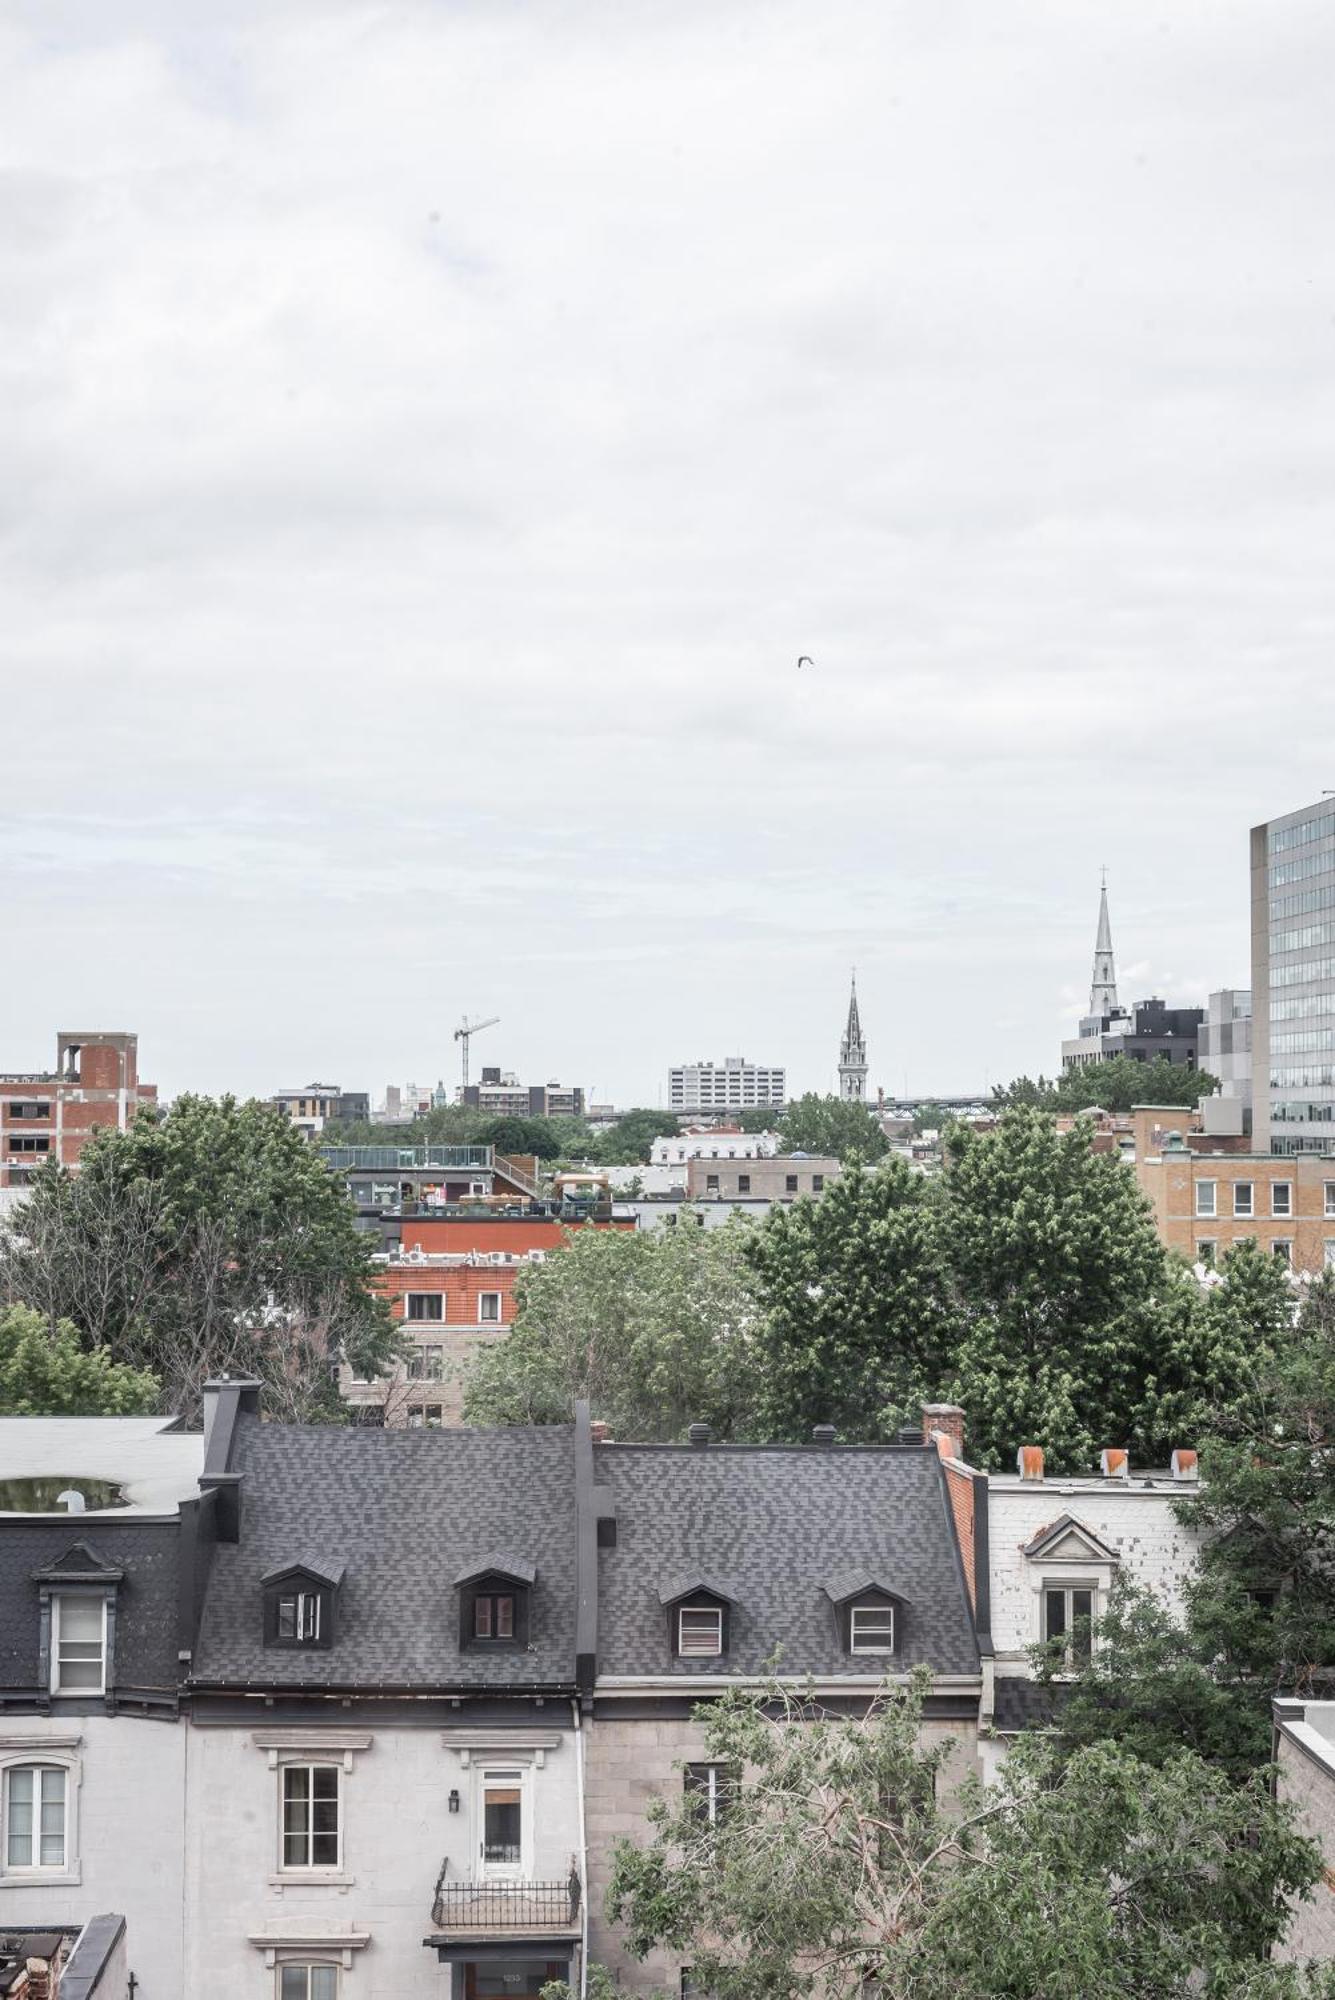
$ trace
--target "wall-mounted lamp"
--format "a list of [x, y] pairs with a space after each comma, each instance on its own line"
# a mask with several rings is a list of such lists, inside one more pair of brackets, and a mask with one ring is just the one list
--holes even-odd
[[460, 1792], [456, 1789], [452, 1789], [448, 1795], [448, 1810], [450, 1814], [457, 1814], [460, 1808]]

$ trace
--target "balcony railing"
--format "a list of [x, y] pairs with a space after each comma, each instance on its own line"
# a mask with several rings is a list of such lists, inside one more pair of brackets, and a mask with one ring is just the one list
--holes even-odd
[[580, 1928], [581, 1881], [573, 1864], [565, 1881], [447, 1880], [448, 1859], [442, 1864], [432, 1908], [432, 1921], [438, 1930], [449, 1935], [477, 1938], [568, 1934]]
[[491, 1169], [494, 1161], [494, 1148], [488, 1144], [437, 1144], [433, 1145], [399, 1147], [387, 1146], [325, 1146], [320, 1149], [325, 1164], [333, 1171], [375, 1171], [447, 1169]]

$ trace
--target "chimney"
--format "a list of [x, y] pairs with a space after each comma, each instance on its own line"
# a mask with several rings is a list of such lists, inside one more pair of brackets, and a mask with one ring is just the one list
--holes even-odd
[[1102, 1476], [1106, 1479], [1115, 1479], [1128, 1480], [1130, 1475], [1129, 1454], [1125, 1448], [1108, 1447], [1102, 1451], [1100, 1462]]
[[688, 1429], [688, 1441], [693, 1448], [700, 1449], [707, 1448], [711, 1441], [712, 1431], [710, 1424], [703, 1422], [693, 1422]]
[[596, 1420], [590, 1423], [590, 1435], [593, 1443], [598, 1444], [610, 1442], [610, 1424], [600, 1420]]
[[818, 1447], [827, 1448], [831, 1447], [835, 1444], [837, 1436], [836, 1426], [824, 1423], [813, 1426], [811, 1434], [812, 1443]]
[[1042, 1482], [1044, 1475], [1044, 1453], [1042, 1447], [1034, 1445], [1022, 1445], [1017, 1452], [1017, 1469], [1020, 1477], [1025, 1481]]
[[1173, 1451], [1171, 1459], [1171, 1471], [1175, 1482], [1195, 1482], [1198, 1477], [1198, 1452], [1194, 1449], [1180, 1448]]
[[941, 1454], [963, 1461], [964, 1457], [964, 1411], [960, 1406], [946, 1403], [932, 1403], [922, 1405], [922, 1432], [924, 1441], [930, 1441], [938, 1434], [944, 1434], [950, 1441], [950, 1449]]

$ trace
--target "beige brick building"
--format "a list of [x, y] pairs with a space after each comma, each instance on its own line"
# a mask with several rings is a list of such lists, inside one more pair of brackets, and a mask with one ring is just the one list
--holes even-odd
[[1326, 1864], [1322, 1880], [1316, 1884], [1311, 1900], [1296, 1904], [1293, 1925], [1275, 1955], [1283, 1960], [1328, 1959], [1335, 1957], [1335, 1702], [1277, 1698], [1274, 1703], [1274, 1760], [1277, 1767], [1276, 1796], [1298, 1807], [1300, 1831], [1319, 1841]]
[[1268, 1154], [1192, 1151], [1178, 1126], [1137, 1147], [1134, 1169], [1139, 1185], [1150, 1202], [1161, 1241], [1193, 1263], [1217, 1263], [1240, 1241], [1249, 1238], [1297, 1272], [1313, 1274], [1335, 1266], [1335, 1157], [1301, 1156], [1282, 1158]]

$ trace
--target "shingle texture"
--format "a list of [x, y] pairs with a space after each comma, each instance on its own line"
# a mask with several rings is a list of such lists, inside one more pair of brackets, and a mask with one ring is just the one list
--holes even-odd
[[[757, 1674], [764, 1671], [777, 1650], [784, 1675], [867, 1676], [869, 1663], [843, 1651], [826, 1583], [842, 1569], [864, 1569], [885, 1581], [903, 1601], [893, 1672], [924, 1662], [943, 1675], [977, 1673], [977, 1649], [934, 1450], [871, 1450], [605, 1446], [597, 1448], [597, 1477], [615, 1496], [617, 1545], [600, 1550], [599, 1667], [607, 1675]], [[663, 1577], [693, 1572], [710, 1576], [732, 1599], [729, 1654], [717, 1663], [673, 1656], [660, 1592]]]
[[1028, 1729], [1046, 1727], [1054, 1721], [1061, 1697], [1061, 1689], [1035, 1682], [1025, 1676], [998, 1677], [995, 1686], [995, 1728], [1002, 1734], [1018, 1733]]
[[[240, 1543], [217, 1547], [192, 1678], [202, 1683], [428, 1688], [568, 1685], [574, 1681], [575, 1547], [574, 1435], [570, 1428], [410, 1431], [264, 1425], [249, 1416], [241, 1418], [233, 1467], [242, 1473]], [[528, 1648], [491, 1652], [460, 1649], [457, 1577], [499, 1549], [524, 1549], [536, 1568]], [[338, 1592], [335, 1641], [328, 1650], [267, 1648], [263, 1642], [263, 1575], [318, 1548], [322, 1561], [346, 1566]]]
[[76, 1529], [68, 1516], [0, 1522], [0, 1687], [12, 1690], [37, 1688], [39, 1639], [39, 1589], [32, 1572], [52, 1568], [75, 1542], [83, 1542], [104, 1562], [125, 1572], [117, 1588], [116, 1687], [173, 1692], [177, 1678], [176, 1635], [178, 1534], [177, 1524], [80, 1519]]

